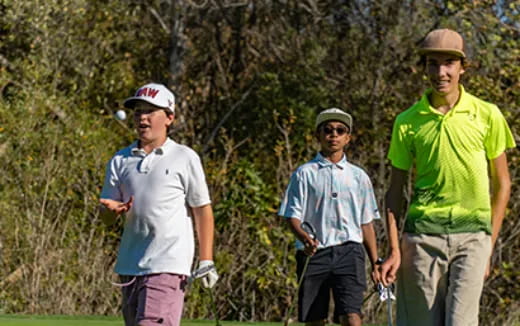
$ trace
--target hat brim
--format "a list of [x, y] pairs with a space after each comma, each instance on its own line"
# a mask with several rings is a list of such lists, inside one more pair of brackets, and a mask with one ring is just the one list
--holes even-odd
[[344, 114], [332, 113], [328, 113], [324, 115], [323, 116], [323, 117], [317, 121], [316, 120], [315, 128], [317, 128], [322, 124], [325, 122], [332, 121], [336, 121], [340, 122], [344, 124], [348, 127], [351, 132], [352, 128], [352, 122], [350, 118]]
[[162, 109], [166, 109], [174, 113], [174, 111], [169, 107], [165, 107], [159, 106], [154, 103], [153, 103], [145, 98], [141, 97], [130, 97], [124, 101], [124, 106], [127, 108], [134, 109], [135, 106], [138, 101], [141, 101], [146, 102], [158, 108]]
[[466, 57], [465, 53], [460, 50], [456, 49], [435, 48], [427, 48], [425, 49], [419, 49], [419, 53], [420, 55], [424, 55], [432, 53], [442, 53], [451, 54], [462, 58], [466, 58]]

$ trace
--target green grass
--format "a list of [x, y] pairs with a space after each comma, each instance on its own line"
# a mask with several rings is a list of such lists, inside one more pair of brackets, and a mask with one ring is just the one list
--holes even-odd
[[15, 315], [2, 315], [0, 318], [0, 326], [51, 326], [53, 325], [58, 326], [83, 326], [81, 325], [90, 326], [120, 326], [124, 324], [120, 318], [110, 317], [97, 317], [75, 316], [47, 316]]
[[[20, 315], [0, 315], [0, 326], [120, 326], [124, 325], [122, 319], [117, 317], [91, 316], [42, 316]], [[261, 322], [254, 323], [224, 321], [220, 323], [224, 326], [231, 325], [243, 325], [280, 326], [284, 324], [282, 322], [276, 323]], [[215, 325], [215, 321], [209, 320], [185, 320], [181, 322], [181, 326], [210, 326]], [[298, 326], [303, 324], [293, 323], [292, 326]]]
[[[0, 315], [0, 326], [120, 326], [124, 325], [122, 319], [118, 317], [94, 316], [44, 316], [22, 315]], [[234, 325], [265, 326], [282, 326], [284, 322], [245, 322], [221, 321], [222, 326]], [[180, 326], [210, 326], [215, 325], [215, 321], [209, 320], [183, 320]], [[301, 326], [304, 324], [296, 323], [292, 323], [291, 326]]]

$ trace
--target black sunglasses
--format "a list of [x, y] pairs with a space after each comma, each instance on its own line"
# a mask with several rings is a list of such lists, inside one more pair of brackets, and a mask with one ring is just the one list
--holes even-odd
[[348, 133], [348, 128], [344, 127], [340, 127], [334, 128], [335, 127], [324, 126], [322, 129], [325, 134], [328, 135], [332, 134], [335, 130], [336, 132], [336, 134], [340, 136], [345, 134]]

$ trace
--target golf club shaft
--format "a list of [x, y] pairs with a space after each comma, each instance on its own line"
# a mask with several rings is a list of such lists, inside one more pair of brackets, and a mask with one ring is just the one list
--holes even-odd
[[212, 289], [207, 289], [209, 290], [209, 294], [211, 303], [212, 310], [215, 320], [215, 322], [216, 326], [221, 326], [217, 313], [217, 309], [216, 304], [214, 298]]
[[[316, 233], [315, 229], [311, 223], [307, 221], [306, 221], [302, 223], [301, 224], [301, 229], [305, 232], [310, 236], [312, 240], [316, 240]], [[299, 294], [299, 292], [300, 288], [304, 278], [309, 262], [311, 258], [311, 255], [307, 255], [301, 274], [298, 281], [298, 285], [297, 289]], [[291, 316], [295, 303], [296, 300], [293, 300], [290, 304], [286, 317], [284, 324], [284, 326], [288, 326]]]
[[387, 288], [387, 293], [388, 297], [387, 298], [388, 316], [388, 325], [391, 326], [392, 326], [392, 306], [391, 289], [389, 285]]
[[[301, 285], [307, 269], [311, 256], [307, 256], [303, 267], [302, 272], [298, 281], [298, 286], [297, 288], [299, 292], [299, 290]], [[294, 302], [291, 302], [285, 321], [284, 325], [287, 326], [288, 326], [289, 322], [294, 306]]]

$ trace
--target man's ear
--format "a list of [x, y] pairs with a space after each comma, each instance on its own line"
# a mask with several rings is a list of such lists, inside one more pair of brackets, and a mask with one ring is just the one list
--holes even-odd
[[319, 143], [320, 139], [320, 133], [319, 129], [316, 129], [314, 133], [315, 138]]
[[348, 145], [352, 139], [352, 135], [350, 132], [346, 134], [346, 145]]
[[170, 112], [167, 112], [167, 116], [168, 120], [167, 126], [171, 126], [175, 121], [175, 114]]

